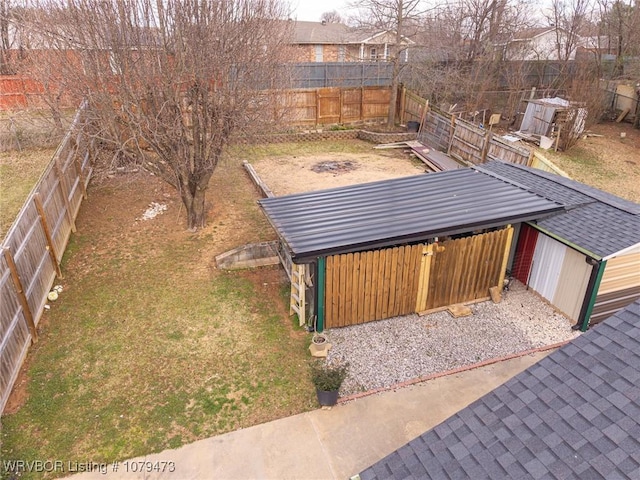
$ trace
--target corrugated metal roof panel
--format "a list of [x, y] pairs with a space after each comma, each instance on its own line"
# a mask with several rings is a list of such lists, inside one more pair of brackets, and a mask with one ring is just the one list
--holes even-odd
[[424, 240], [437, 236], [455, 234], [543, 217], [564, 208], [558, 204], [514, 185], [473, 169], [459, 170], [428, 174], [260, 200], [267, 217], [291, 249], [294, 259], [300, 261], [323, 255], [382, 247], [405, 242]]

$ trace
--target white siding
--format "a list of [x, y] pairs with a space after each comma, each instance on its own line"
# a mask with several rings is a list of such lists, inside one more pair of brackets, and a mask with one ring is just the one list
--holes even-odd
[[549, 301], [553, 300], [558, 283], [567, 247], [559, 242], [545, 235], [539, 235], [534, 254], [532, 267], [529, 282], [529, 286], [540, 294]]

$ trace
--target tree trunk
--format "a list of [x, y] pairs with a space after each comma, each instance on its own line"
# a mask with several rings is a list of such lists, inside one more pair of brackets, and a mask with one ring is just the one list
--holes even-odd
[[187, 212], [187, 228], [192, 231], [195, 231], [205, 226], [206, 221], [205, 198], [206, 189], [201, 189], [197, 187], [194, 192], [186, 192], [181, 196]]
[[393, 60], [393, 69], [391, 87], [391, 95], [388, 114], [387, 123], [387, 128], [393, 128], [395, 124], [396, 115], [397, 109], [397, 101], [399, 82], [398, 78], [399, 76], [399, 60], [396, 56]]

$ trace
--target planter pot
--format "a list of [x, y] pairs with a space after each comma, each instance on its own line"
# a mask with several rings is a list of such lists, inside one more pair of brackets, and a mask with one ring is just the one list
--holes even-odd
[[338, 396], [339, 391], [330, 391], [316, 390], [317, 394], [318, 401], [321, 406], [333, 406], [337, 404]]
[[406, 125], [407, 125], [407, 132], [418, 132], [419, 130], [420, 123], [416, 121], [408, 121]]

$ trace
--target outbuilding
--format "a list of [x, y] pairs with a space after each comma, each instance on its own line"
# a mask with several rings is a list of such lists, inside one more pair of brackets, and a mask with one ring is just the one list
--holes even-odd
[[492, 162], [477, 168], [513, 183], [525, 186], [532, 192], [563, 205], [566, 210], [549, 217], [526, 222], [519, 228], [516, 248], [511, 265], [513, 275], [538, 293], [575, 322], [583, 330], [604, 320], [640, 297], [640, 205], [570, 179], [540, 170], [502, 162]]
[[416, 312], [431, 311], [456, 304], [488, 299], [490, 287], [502, 286], [512, 249], [514, 225], [546, 218], [564, 210], [564, 205], [486, 170], [468, 168], [264, 199], [260, 203], [268, 219], [280, 237], [283, 257], [290, 259], [292, 284], [291, 311], [318, 330], [356, 324]]

